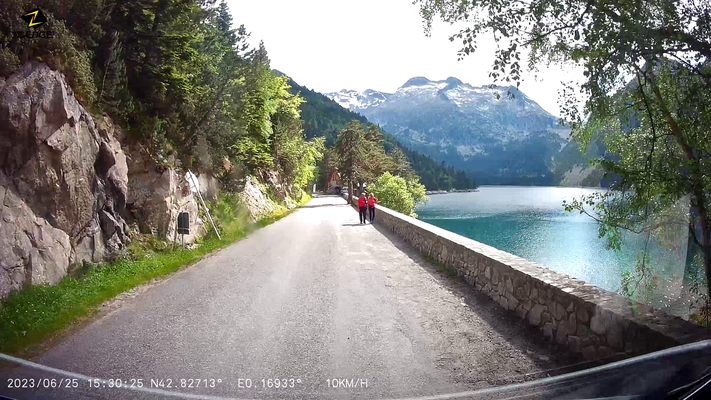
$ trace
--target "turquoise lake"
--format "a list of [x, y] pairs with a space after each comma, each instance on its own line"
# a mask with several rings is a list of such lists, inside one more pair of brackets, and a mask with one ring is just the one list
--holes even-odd
[[[601, 190], [584, 188], [490, 186], [481, 186], [478, 192], [431, 195], [428, 203], [417, 207], [416, 212], [421, 220], [540, 264], [551, 269], [588, 282], [617, 293], [621, 285], [623, 272], [634, 269], [636, 257], [644, 247], [646, 241], [642, 235], [628, 235], [622, 251], [606, 250], [606, 240], [598, 237], [598, 225], [592, 218], [583, 214], [566, 212], [562, 205], [563, 200], [568, 200]], [[662, 246], [653, 241], [648, 246], [650, 261], [659, 277], [660, 288], [653, 299], [645, 301], [661, 308], [674, 308], [673, 314], [686, 315], [682, 301], [687, 242], [681, 239], [677, 244]]]

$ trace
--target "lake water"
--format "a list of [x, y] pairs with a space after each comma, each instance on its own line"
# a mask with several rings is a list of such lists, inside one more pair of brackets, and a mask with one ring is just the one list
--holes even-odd
[[[638, 253], [643, 249], [646, 240], [640, 235], [628, 235], [621, 251], [605, 249], [606, 241], [598, 237], [598, 225], [593, 219], [583, 214], [566, 212], [562, 206], [562, 201], [592, 193], [600, 189], [544, 187], [482, 186], [478, 192], [431, 195], [428, 203], [418, 206], [416, 212], [421, 220], [540, 264], [551, 269], [588, 282], [617, 293], [621, 285], [623, 272], [633, 270]], [[682, 298], [687, 242], [683, 240], [673, 246], [662, 246], [653, 241], [648, 245], [650, 261], [659, 277], [661, 288], [652, 299], [639, 299], [681, 316], [688, 316], [688, 308]]]

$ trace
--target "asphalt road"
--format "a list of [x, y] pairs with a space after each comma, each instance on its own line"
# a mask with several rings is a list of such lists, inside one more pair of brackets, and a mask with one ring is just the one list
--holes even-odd
[[[579, 361], [542, 340], [537, 332], [464, 283], [442, 276], [401, 240], [378, 226], [358, 225], [358, 214], [339, 197], [320, 197], [298, 211], [161, 282], [132, 292], [107, 307], [114, 310], [70, 335], [32, 362], [82, 375], [63, 389], [8, 389], [9, 378], [72, 379], [66, 375], [24, 367], [3, 370], [0, 393], [13, 398], [153, 398], [159, 393], [110, 388], [112, 382], [172, 392], [235, 398], [396, 398], [436, 395], [497, 386], [567, 372], [560, 367]], [[101, 378], [107, 381], [88, 381], [81, 376]], [[276, 388], [275, 379], [288, 387]], [[183, 388], [191, 383], [201, 387]]]

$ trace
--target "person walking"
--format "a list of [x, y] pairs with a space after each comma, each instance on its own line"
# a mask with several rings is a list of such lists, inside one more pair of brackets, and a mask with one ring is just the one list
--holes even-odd
[[366, 223], [367, 201], [364, 193], [361, 193], [359, 198], [358, 199], [359, 214], [360, 220], [360, 224], [364, 224]]
[[375, 197], [373, 193], [370, 193], [368, 198], [367, 201], [369, 213], [369, 217], [371, 224], [373, 223], [375, 216], [375, 205], [378, 201], [376, 197]]

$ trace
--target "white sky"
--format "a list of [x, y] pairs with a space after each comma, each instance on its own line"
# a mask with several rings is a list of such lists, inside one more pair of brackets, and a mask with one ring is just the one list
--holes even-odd
[[[457, 52], [461, 47], [459, 43], [449, 41], [448, 36], [459, 31], [455, 27], [438, 22], [434, 25], [431, 38], [425, 36], [418, 6], [412, 4], [411, 0], [227, 0], [236, 27], [243, 23], [252, 36], [250, 42], [254, 47], [263, 39], [271, 61], [271, 67], [289, 75], [298, 84], [322, 93], [350, 89], [359, 90], [372, 89], [391, 93], [413, 76], [424, 76], [431, 80], [442, 80], [452, 76], [475, 86], [493, 83], [488, 76], [493, 61], [494, 47], [493, 39], [480, 38], [477, 52], [457, 62]], [[539, 71], [537, 81], [531, 73], [526, 75], [520, 89], [552, 114], [559, 116], [558, 95], [561, 81], [576, 80], [583, 76], [581, 72], [556, 67]]]

